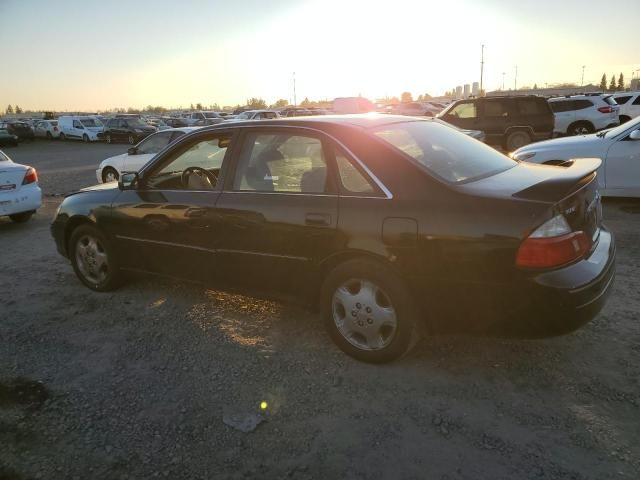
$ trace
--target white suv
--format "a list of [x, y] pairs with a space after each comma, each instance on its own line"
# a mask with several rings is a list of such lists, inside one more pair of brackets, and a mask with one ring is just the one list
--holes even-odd
[[593, 94], [595, 95], [574, 95], [563, 97], [550, 98], [548, 102], [554, 114], [555, 120], [554, 132], [563, 135], [582, 135], [619, 125], [619, 107], [612, 95]]
[[640, 92], [622, 92], [620, 93], [613, 94], [613, 97], [620, 106], [620, 110], [619, 115], [621, 124], [639, 116], [640, 116]]

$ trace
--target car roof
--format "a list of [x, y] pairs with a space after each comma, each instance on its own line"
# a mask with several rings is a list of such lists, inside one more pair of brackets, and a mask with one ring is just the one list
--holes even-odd
[[235, 128], [243, 126], [251, 126], [256, 128], [260, 128], [267, 125], [272, 126], [283, 126], [314, 127], [334, 125], [339, 125], [364, 129], [374, 128], [385, 125], [418, 121], [429, 121], [429, 119], [420, 119], [399, 115], [395, 115], [372, 113], [365, 114], [332, 115], [312, 116], [290, 117], [283, 117], [276, 119], [269, 119], [258, 122], [248, 121], [244, 122], [222, 123], [202, 128], [207, 131], [212, 130], [219, 130], [229, 128]]

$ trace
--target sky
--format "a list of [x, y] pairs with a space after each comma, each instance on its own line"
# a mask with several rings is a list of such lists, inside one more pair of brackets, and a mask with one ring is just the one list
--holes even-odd
[[385, 96], [399, 96], [404, 91], [437, 96], [458, 85], [480, 80], [481, 47], [484, 43], [484, 87], [489, 90], [514, 87], [516, 64], [518, 87], [566, 82], [580, 83], [584, 64], [584, 83], [599, 83], [602, 74], [624, 74], [625, 79], [640, 75], [639, 25], [640, 0], [618, 0], [613, 10], [573, 0], [544, 0], [515, 2], [511, 0], [367, 0], [92, 0], [55, 2], [44, 0], [0, 0], [0, 43], [3, 47], [0, 65], [0, 112], [9, 104], [36, 110], [93, 110], [160, 105], [171, 108], [187, 107], [193, 103], [228, 105], [242, 104], [250, 97], [262, 97], [270, 104], [283, 97], [293, 103], [293, 80], [295, 71], [296, 102], [360, 95], [373, 99]]

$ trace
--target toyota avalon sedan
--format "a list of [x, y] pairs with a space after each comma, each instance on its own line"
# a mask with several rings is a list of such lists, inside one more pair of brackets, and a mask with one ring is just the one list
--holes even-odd
[[600, 161], [594, 158], [566, 168], [517, 162], [466, 135], [433, 120], [384, 115], [350, 115], [295, 118], [215, 125], [185, 135], [159, 153], [137, 173], [122, 174], [118, 183], [105, 184], [70, 194], [62, 203], [51, 228], [59, 252], [69, 259], [81, 283], [98, 292], [115, 289], [127, 269], [199, 280], [219, 288], [300, 301], [319, 308], [331, 337], [346, 354], [368, 362], [386, 362], [402, 356], [423, 333], [496, 331], [537, 336], [556, 335], [572, 331], [592, 319], [602, 308], [614, 278], [615, 249], [613, 236], [602, 223], [602, 211], [595, 180]]

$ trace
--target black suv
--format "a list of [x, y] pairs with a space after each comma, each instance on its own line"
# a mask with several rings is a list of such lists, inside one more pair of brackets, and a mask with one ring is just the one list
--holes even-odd
[[125, 141], [132, 145], [137, 143], [151, 134], [156, 132], [157, 129], [145, 123], [137, 117], [125, 117], [123, 118], [115, 118], [111, 119], [106, 123], [103, 136], [107, 143], [113, 143], [119, 141]]
[[533, 141], [548, 139], [552, 137], [554, 126], [554, 115], [545, 98], [537, 96], [501, 96], [497, 97], [487, 97], [457, 101], [440, 113], [439, 118], [460, 128], [472, 130], [482, 130], [485, 134], [486, 143], [499, 145], [508, 151], [512, 151]]

